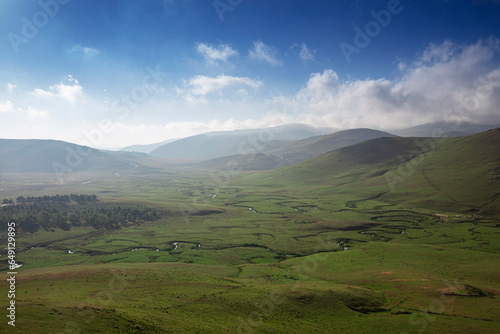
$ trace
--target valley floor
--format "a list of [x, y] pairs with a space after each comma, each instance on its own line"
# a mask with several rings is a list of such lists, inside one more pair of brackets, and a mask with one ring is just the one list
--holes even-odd
[[[21, 195], [39, 196], [59, 193], [96, 194], [102, 202], [137, 203], [162, 212], [160, 220], [131, 222], [119, 229], [98, 230], [87, 226], [76, 226], [67, 231], [60, 230], [19, 233], [16, 239], [16, 260], [21, 264], [16, 279], [16, 329], [31, 333], [427, 333], [497, 333], [500, 329], [499, 277], [500, 261], [500, 240], [497, 216], [483, 213], [468, 213], [463, 206], [419, 205], [410, 200], [398, 202], [374, 188], [355, 187], [348, 192], [340, 186], [323, 185], [262, 185], [254, 180], [255, 174], [241, 174], [222, 183], [215, 182], [213, 174], [172, 172], [137, 175], [131, 171], [118, 177], [94, 178], [92, 182], [77, 180], [46, 188], [42, 181], [5, 179], [3, 198], [15, 198]], [[8, 291], [9, 283], [4, 279], [0, 283], [2, 291]], [[5, 319], [1, 330], [10, 328]]]

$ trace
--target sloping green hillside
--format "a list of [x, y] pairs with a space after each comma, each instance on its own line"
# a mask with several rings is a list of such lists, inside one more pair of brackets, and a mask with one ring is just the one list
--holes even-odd
[[[127, 224], [118, 228], [96, 230], [85, 226], [25, 233], [20, 224], [16, 239], [16, 258], [20, 264], [16, 307], [19, 312], [16, 326], [30, 333], [62, 332], [111, 333], [497, 333], [500, 326], [499, 280], [500, 236], [498, 229], [499, 129], [472, 136], [455, 139], [409, 138], [380, 138], [327, 153], [317, 158], [273, 171], [245, 173], [199, 173], [192, 171], [168, 171], [103, 178], [96, 181], [46, 187], [7, 183], [0, 198], [43, 195], [53, 192], [97, 194], [104, 202], [138, 203], [170, 214], [138, 224]], [[10, 282], [4, 280], [0, 288], [7, 291]]]
[[158, 158], [181, 159], [212, 159], [230, 155], [251, 153], [264, 146], [269, 150], [274, 149], [284, 143], [329, 133], [332, 129], [317, 129], [307, 125], [299, 124], [290, 124], [270, 128], [212, 132], [185, 138], [163, 145], [150, 152], [151, 155]]
[[303, 161], [315, 157], [333, 150], [363, 142], [369, 140], [384, 137], [395, 137], [392, 134], [381, 131], [369, 129], [352, 129], [348, 130], [340, 131], [327, 135], [308, 138], [283, 145], [276, 149], [271, 151], [271, 153], [279, 155], [291, 162]]
[[256, 154], [233, 155], [212, 159], [197, 164], [196, 167], [204, 169], [219, 170], [230, 169], [237, 168], [241, 170], [270, 170], [285, 166], [289, 164], [286, 160], [275, 155], [269, 155], [261, 153]]
[[392, 138], [379, 138], [343, 148], [329, 152], [318, 157], [283, 168], [278, 170], [251, 176], [248, 179], [249, 183], [257, 184], [282, 183], [299, 185], [322, 186], [326, 184], [334, 186], [359, 181], [363, 174], [363, 178], [370, 177], [375, 172], [379, 175], [392, 168], [397, 167], [400, 162], [397, 156], [404, 156], [412, 152], [421, 154], [414, 139], [406, 138], [390, 137]]
[[0, 172], [5, 173], [67, 173], [87, 171], [121, 171], [133, 168], [136, 161], [146, 156], [135, 153], [119, 152], [105, 152], [88, 147], [61, 141], [51, 140], [24, 140], [0, 139]]
[[330, 152], [316, 158], [277, 170], [248, 176], [245, 180], [245, 184], [265, 186], [295, 185], [299, 187], [324, 189], [326, 185], [332, 193], [343, 193], [364, 198], [377, 196], [385, 200], [423, 207], [433, 207], [441, 209], [452, 207], [462, 212], [473, 212], [493, 213], [498, 212], [500, 190], [498, 186], [500, 175], [500, 128], [471, 136], [458, 138], [379, 138]]
[[395, 200], [404, 200], [420, 206], [437, 205], [459, 208], [463, 212], [490, 214], [499, 213], [500, 203], [497, 197], [500, 193], [500, 128], [471, 136], [446, 140], [440, 143], [427, 139], [427, 146], [436, 142], [436, 148], [423, 157], [416, 158], [401, 168], [393, 170], [391, 174], [385, 175], [386, 180], [394, 184], [392, 191], [385, 197]]

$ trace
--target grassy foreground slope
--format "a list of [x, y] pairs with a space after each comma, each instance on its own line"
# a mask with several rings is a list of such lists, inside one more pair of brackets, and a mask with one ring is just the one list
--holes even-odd
[[[95, 193], [104, 201], [142, 203], [167, 212], [160, 221], [132, 224], [119, 230], [99, 231], [86, 227], [76, 227], [68, 231], [40, 232], [18, 236], [18, 260], [24, 264], [19, 270], [17, 287], [18, 329], [32, 333], [373, 333], [497, 333], [500, 328], [500, 280], [500, 236], [498, 228], [498, 170], [500, 131], [494, 130], [470, 137], [441, 140], [414, 138], [381, 138], [331, 152], [311, 160], [270, 172], [232, 175], [225, 179], [216, 173], [201, 174], [168, 172], [139, 175], [132, 174], [47, 188], [40, 185], [11, 191], [10, 196], [40, 195], [47, 192]], [[1, 280], [0, 289], [7, 291], [7, 281]]]

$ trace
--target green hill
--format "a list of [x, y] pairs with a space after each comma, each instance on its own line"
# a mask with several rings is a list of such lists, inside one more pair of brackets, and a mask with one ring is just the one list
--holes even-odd
[[258, 154], [233, 155], [207, 160], [197, 164], [196, 167], [201, 169], [214, 170], [234, 169], [245, 170], [251, 170], [255, 171], [262, 170], [271, 170], [289, 165], [289, 162], [276, 155], [269, 155], [261, 153], [256, 153]]
[[140, 144], [136, 145], [127, 146], [121, 149], [120, 151], [134, 152], [145, 153], [149, 153], [159, 147], [164, 145], [175, 141], [180, 139], [168, 139], [170, 140], [162, 141], [163, 142], [149, 144], [141, 145]]
[[[263, 143], [259, 143], [253, 148], [244, 149], [250, 152], [259, 152], [251, 154], [234, 154], [207, 160], [197, 164], [197, 168], [217, 170], [223, 170], [232, 167], [228, 167], [236, 164], [239, 169], [244, 170], [268, 170], [283, 167], [298, 162], [310, 159], [333, 150], [376, 138], [389, 137], [395, 137], [386, 132], [368, 129], [353, 129], [336, 132], [332, 134], [310, 137], [299, 140], [275, 140]], [[227, 146], [233, 143], [226, 137], [220, 137], [219, 139], [225, 141]]]
[[391, 130], [391, 132], [399, 136], [412, 137], [425, 137], [432, 136], [435, 131], [438, 131], [447, 137], [455, 137], [471, 135], [487, 131], [500, 126], [499, 124], [476, 124], [468, 122], [450, 122], [440, 121], [438, 122], [428, 123], [400, 130]]
[[399, 169], [394, 169], [391, 174], [386, 175], [386, 180], [396, 177], [393, 191], [386, 197], [395, 200], [404, 196], [408, 197], [407, 201], [419, 206], [434, 205], [439, 205], [443, 208], [450, 207], [460, 208], [465, 212], [478, 212], [486, 214], [499, 212], [500, 204], [498, 197], [500, 193], [499, 183], [500, 179], [500, 127], [493, 130], [470, 136], [445, 140], [437, 145], [436, 150], [428, 154], [422, 159], [415, 158], [413, 163]]
[[267, 150], [278, 148], [284, 142], [294, 141], [327, 133], [332, 129], [317, 129], [307, 125], [299, 124], [291, 124], [271, 128], [213, 132], [203, 134], [189, 137], [172, 142], [162, 146], [149, 153], [156, 158], [183, 159], [196, 159], [201, 160], [217, 158], [230, 155], [243, 154], [250, 154], [256, 150], [262, 151], [264, 148]]
[[332, 185], [338, 185], [346, 182], [346, 178], [354, 182], [359, 179], [359, 176], [364, 173], [370, 174], [377, 170], [383, 170], [384, 172], [391, 168], [398, 166], [399, 163], [398, 156], [406, 154], [413, 151], [417, 152], [418, 146], [412, 138], [389, 137], [387, 138], [379, 138], [367, 141], [332, 151], [312, 159], [305, 161], [274, 171], [252, 176], [258, 184], [272, 179], [276, 182], [283, 182], [294, 184], [322, 185], [326, 182], [332, 182]]
[[396, 137], [375, 139], [329, 152], [316, 158], [276, 170], [247, 176], [244, 184], [264, 186], [273, 186], [294, 185], [301, 189], [324, 189], [326, 185], [331, 193], [346, 194], [359, 200], [376, 197], [385, 200], [415, 206], [447, 210], [451, 207], [461, 212], [491, 214], [498, 213], [500, 206], [499, 196], [500, 162], [500, 128], [470, 136], [457, 138], [406, 138]]
[[0, 173], [66, 173], [94, 171], [122, 171], [138, 166], [134, 163], [143, 155], [124, 152], [105, 152], [88, 147], [78, 145], [66, 142], [53, 140], [24, 140], [0, 139]]
[[[96, 182], [82, 182], [45, 186], [7, 179], [0, 199], [26, 198], [27, 203], [15, 207], [7, 201], [0, 208], [2, 212], [16, 217], [17, 258], [21, 265], [16, 308], [20, 313], [17, 326], [30, 333], [61, 331], [61, 324], [69, 324], [83, 333], [113, 332], [118, 333], [282, 333], [497, 333], [499, 326], [499, 290], [500, 236], [498, 232], [500, 160], [500, 128], [468, 137], [443, 139], [390, 137], [374, 139], [325, 153], [319, 157], [272, 171], [226, 174], [167, 169], [135, 177], [103, 178]], [[28, 197], [64, 194], [94, 194], [103, 202], [78, 204], [42, 203]], [[46, 223], [35, 232], [19, 222], [21, 216]], [[233, 157], [253, 159], [263, 164], [276, 162], [264, 154]], [[10, 282], [4, 280], [0, 287], [8, 291]], [[137, 157], [124, 152], [118, 159]], [[9, 270], [5, 261], [2, 270]]]
[[333, 150], [352, 145], [368, 140], [385, 137], [395, 137], [392, 134], [381, 131], [369, 129], [350, 129], [336, 132], [332, 134], [308, 138], [283, 145], [278, 148], [271, 151], [271, 153], [281, 156], [285, 159], [292, 163], [309, 159], [315, 157]]

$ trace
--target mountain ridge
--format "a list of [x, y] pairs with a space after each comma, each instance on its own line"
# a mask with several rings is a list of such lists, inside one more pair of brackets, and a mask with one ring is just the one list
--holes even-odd
[[0, 139], [0, 155], [2, 159], [0, 163], [0, 172], [5, 173], [67, 173], [93, 171], [116, 171], [128, 169], [139, 159], [148, 156], [124, 152], [104, 151], [63, 141], [56, 140], [34, 139]]
[[261, 146], [272, 145], [272, 141], [286, 141], [302, 139], [328, 133], [332, 129], [317, 129], [308, 125], [298, 124], [292, 124], [268, 128], [235, 130], [228, 132], [214, 132], [187, 137], [162, 146], [149, 153], [156, 158], [169, 158], [198, 159], [203, 160], [217, 158], [224, 156], [239, 154], [248, 154], [248, 151], [252, 151]]
[[311, 137], [295, 141], [274, 141], [259, 150], [255, 150], [244, 154], [235, 154], [211, 159], [198, 163], [198, 168], [213, 169], [223, 169], [227, 168], [226, 166], [237, 164], [240, 169], [245, 170], [253, 170], [274, 169], [302, 161], [310, 159], [333, 150], [362, 142], [366, 140], [384, 137], [391, 137], [395, 136], [389, 133], [376, 130], [362, 128], [362, 129], [343, 130], [330, 134]]
[[334, 192], [343, 193], [356, 193], [358, 198], [371, 198], [375, 196], [381, 201], [408, 203], [415, 206], [424, 208], [430, 206], [440, 210], [447, 210], [451, 207], [462, 213], [475, 213], [496, 216], [500, 203], [500, 196], [497, 185], [500, 178], [500, 128], [468, 136], [455, 138], [389, 137], [370, 140], [329, 152], [309, 160], [275, 170], [246, 175], [244, 183], [260, 187], [286, 185], [293, 185], [299, 188], [329, 185]]

